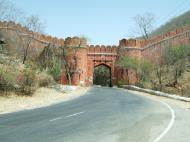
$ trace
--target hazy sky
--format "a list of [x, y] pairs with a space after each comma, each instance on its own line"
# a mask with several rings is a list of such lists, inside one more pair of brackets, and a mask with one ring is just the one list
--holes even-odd
[[190, 10], [190, 0], [12, 0], [12, 1], [16, 7], [23, 10], [26, 14], [31, 15], [38, 15], [45, 24], [45, 32], [51, 35], [64, 38], [70, 36], [85, 36], [89, 38], [91, 44], [107, 44], [105, 45], [117, 44], [120, 39], [129, 37], [134, 35], [133, 30], [134, 24], [133, 17], [138, 14], [142, 14], [148, 12], [152, 12], [155, 16], [155, 27], [159, 26], [167, 21], [172, 17], [176, 16], [186, 11]]

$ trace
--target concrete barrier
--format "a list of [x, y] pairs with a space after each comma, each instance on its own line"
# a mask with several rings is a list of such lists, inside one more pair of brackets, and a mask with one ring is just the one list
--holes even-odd
[[144, 89], [136, 86], [130, 85], [123, 85], [123, 88], [136, 91], [142, 92], [158, 96], [161, 96], [173, 99], [182, 101], [186, 102], [190, 102], [190, 98], [179, 96], [175, 94], [170, 94], [158, 91], [156, 91], [148, 89]]

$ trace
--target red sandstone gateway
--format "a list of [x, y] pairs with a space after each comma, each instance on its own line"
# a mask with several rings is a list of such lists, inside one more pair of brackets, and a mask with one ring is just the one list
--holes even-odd
[[[52, 42], [56, 47], [63, 46], [68, 49], [68, 61], [72, 62], [74, 53], [73, 50], [80, 45], [80, 47], [76, 51], [76, 55], [78, 60], [72, 79], [72, 84], [77, 85], [81, 85], [88, 86], [93, 84], [93, 79], [94, 69], [99, 66], [102, 65], [106, 66], [110, 71], [111, 77], [110, 75], [111, 81], [110, 86], [115, 85], [117, 81], [122, 79], [127, 81], [131, 84], [135, 84], [137, 81], [136, 74], [134, 71], [126, 69], [119, 69], [116, 65], [117, 60], [123, 56], [127, 55], [133, 57], [141, 58], [145, 58], [153, 62], [157, 62], [160, 58], [163, 48], [167, 47], [170, 43], [171, 44], [177, 45], [182, 43], [188, 45], [189, 45], [189, 41], [190, 33], [189, 29], [190, 28], [186, 29], [177, 29], [176, 31], [172, 31], [158, 36], [148, 40], [130, 39], [129, 40], [125, 39], [120, 40], [119, 45], [115, 46], [93, 45], [88, 46], [86, 40], [76, 37], [71, 38], [69, 37], [65, 39], [59, 39], [55, 37], [48, 36], [38, 33], [34, 33], [36, 38], [32, 42], [32, 46], [34, 46], [39, 52], [43, 50], [44, 44], [46, 45]], [[10, 34], [15, 33], [14, 29], [20, 29], [24, 33], [30, 33], [30, 31], [19, 24], [15, 24], [14, 22], [0, 22], [0, 28], [6, 30], [10, 30]], [[60, 79], [60, 83], [67, 84], [67, 78], [64, 72]], [[32, 56], [38, 56], [37, 54]]]
[[[80, 61], [78, 63], [77, 68], [72, 80], [74, 85], [84, 85], [88, 86], [93, 84], [93, 77], [94, 69], [99, 66], [103, 65], [110, 69], [111, 79], [111, 86], [116, 84], [117, 81], [122, 79], [127, 80], [130, 84], [134, 84], [138, 81], [136, 77], [136, 73], [132, 70], [125, 69], [121, 69], [117, 68], [116, 64], [117, 60], [123, 56], [127, 55], [132, 57], [143, 58], [147, 59], [153, 62], [157, 62], [160, 58], [163, 49], [171, 44], [177, 45], [182, 43], [188, 45], [189, 45], [189, 41], [190, 31], [188, 30], [177, 30], [174, 32], [170, 32], [161, 36], [159, 36], [149, 40], [144, 40], [128, 39], [130, 40], [124, 39], [120, 40], [119, 46], [113, 46], [95, 45], [97, 46], [91, 45], [87, 45], [86, 41], [82, 41], [82, 48], [77, 50], [77, 56]], [[82, 40], [77, 37], [72, 38], [67, 38], [64, 43], [65, 46], [70, 48], [71, 53], [69, 58], [71, 59], [73, 55], [72, 56], [72, 51], [74, 47], [78, 46]], [[61, 83], [66, 83], [66, 78], [64, 74], [61, 79]], [[80, 71], [81, 72], [77, 72], [77, 70]]]

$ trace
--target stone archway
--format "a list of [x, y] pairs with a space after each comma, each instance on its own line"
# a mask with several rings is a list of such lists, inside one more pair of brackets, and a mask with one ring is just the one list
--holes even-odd
[[115, 84], [116, 82], [116, 70], [115, 63], [118, 57], [118, 47], [114, 46], [95, 46], [91, 45], [93, 46], [89, 46], [87, 56], [87, 77], [86, 81], [88, 85], [93, 85], [93, 81], [94, 71], [95, 68], [101, 65], [103, 65], [109, 68], [111, 76], [111, 82], [109, 86], [111, 86]]
[[104, 64], [100, 64], [96, 66], [94, 66], [93, 77], [93, 83], [94, 85], [98, 85], [112, 87], [112, 71], [111, 67], [107, 66], [109, 65]]

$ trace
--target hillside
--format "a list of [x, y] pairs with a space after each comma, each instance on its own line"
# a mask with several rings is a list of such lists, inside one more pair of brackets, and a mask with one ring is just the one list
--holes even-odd
[[154, 31], [153, 31], [151, 35], [153, 36], [162, 34], [167, 32], [170, 31], [180, 28], [190, 25], [190, 11], [187, 12], [179, 16], [172, 19], [165, 24], [158, 28]]

